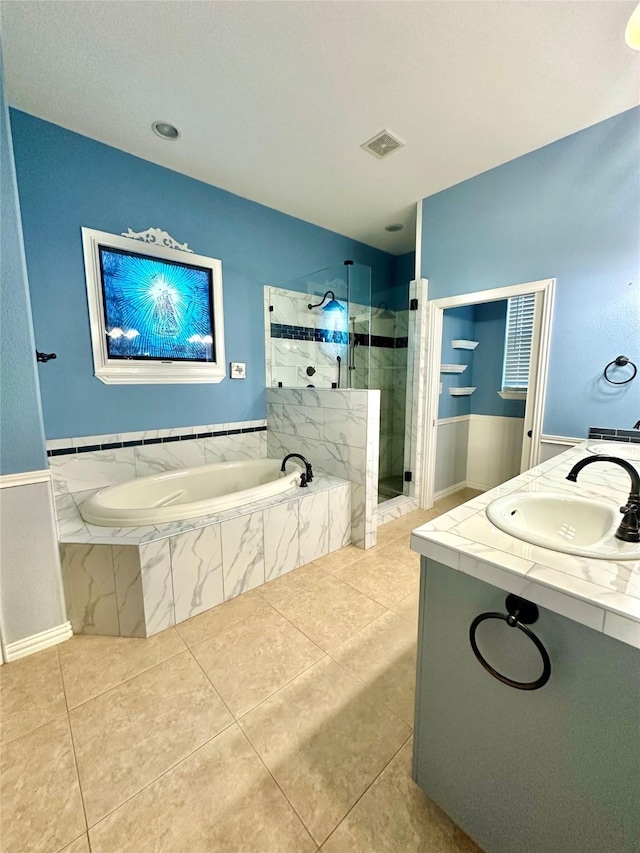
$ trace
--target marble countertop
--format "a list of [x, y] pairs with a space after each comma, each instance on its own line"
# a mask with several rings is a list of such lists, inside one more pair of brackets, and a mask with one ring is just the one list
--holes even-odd
[[[626, 502], [630, 487], [629, 475], [619, 466], [602, 464], [589, 466], [580, 473], [577, 484], [566, 480], [566, 475], [579, 459], [592, 455], [587, 449], [590, 442], [586, 441], [412, 531], [411, 548], [420, 554], [486, 582], [498, 588], [531, 600], [541, 606], [640, 649], [640, 560], [611, 561], [570, 555], [529, 544], [501, 531], [490, 522], [485, 512], [487, 505], [497, 498], [515, 492], [554, 492], [608, 501], [618, 508]], [[611, 454], [625, 459], [625, 444], [612, 442]]]

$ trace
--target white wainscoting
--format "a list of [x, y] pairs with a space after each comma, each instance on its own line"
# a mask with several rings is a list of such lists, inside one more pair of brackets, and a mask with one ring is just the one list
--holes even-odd
[[443, 419], [438, 422], [434, 495], [436, 499], [463, 488], [468, 487], [486, 491], [520, 473], [520, 462], [522, 446], [524, 419], [472, 414]]
[[469, 436], [469, 414], [438, 420], [434, 492], [435, 498], [464, 487], [467, 479], [467, 460]]
[[5, 660], [13, 660], [61, 641], [70, 636], [64, 600], [58, 550], [51, 478], [49, 469], [14, 475], [4, 475], [0, 483], [0, 584], [2, 588], [1, 631]]
[[486, 491], [512, 478], [520, 473], [524, 422], [524, 418], [479, 415], [473, 414], [469, 416], [469, 437], [466, 480], [469, 487]]
[[540, 463], [545, 462], [554, 457], [560, 454], [569, 448], [576, 445], [585, 440], [585, 438], [565, 437], [561, 436], [541, 435]]

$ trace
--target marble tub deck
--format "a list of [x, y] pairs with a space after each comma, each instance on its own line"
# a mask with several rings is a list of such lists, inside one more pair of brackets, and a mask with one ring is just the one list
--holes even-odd
[[410, 780], [419, 567], [419, 557], [409, 550], [409, 531], [472, 495], [463, 493], [448, 498], [430, 513], [415, 512], [379, 528], [379, 544], [368, 552], [351, 546], [341, 548], [148, 639], [79, 636], [46, 651], [0, 667], [3, 825], [0, 846], [2, 853], [251, 853], [478, 853], [478, 847]]
[[169, 523], [133, 528], [109, 528], [85, 523], [79, 509], [95, 490], [55, 496], [63, 580], [69, 618], [75, 633], [138, 637], [150, 636], [205, 611], [344, 546], [351, 542], [351, 484], [343, 480], [319, 473], [306, 489], [297, 488], [276, 496], [213, 515]]

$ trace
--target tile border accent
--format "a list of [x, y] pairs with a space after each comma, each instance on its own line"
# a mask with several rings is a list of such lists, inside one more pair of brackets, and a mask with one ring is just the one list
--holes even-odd
[[[184, 433], [120, 441], [113, 441], [77, 446], [71, 445], [47, 449], [47, 456], [51, 457], [92, 452], [122, 448], [192, 440], [267, 431], [267, 424], [256, 426], [246, 427], [241, 424], [228, 424], [226, 429], [213, 429], [201, 432]], [[67, 441], [73, 442], [78, 439], [56, 439], [49, 443], [60, 444]], [[176, 430], [166, 430], [167, 433], [172, 433]], [[96, 439], [101, 437], [96, 435]]]
[[589, 427], [588, 440], [601, 440], [622, 442], [627, 443], [640, 444], [640, 430], [594, 427]]
[[14, 642], [6, 645], [4, 658], [6, 662], [11, 662], [40, 651], [67, 640], [71, 638], [73, 634], [70, 621], [67, 621], [62, 624]]
[[[319, 343], [335, 343], [345, 345], [349, 343], [354, 333], [325, 329], [275, 323], [270, 323], [270, 338], [275, 339], [285, 339], [307, 341]], [[408, 337], [395, 337], [362, 333], [355, 333], [354, 337], [356, 345], [386, 348], [408, 348]]]

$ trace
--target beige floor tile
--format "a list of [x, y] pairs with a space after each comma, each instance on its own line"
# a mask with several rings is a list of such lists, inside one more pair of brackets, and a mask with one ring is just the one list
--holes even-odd
[[318, 566], [327, 572], [333, 573], [358, 560], [365, 556], [367, 552], [362, 549], [352, 545], [348, 545], [315, 560], [314, 564]]
[[416, 552], [410, 549], [409, 536], [406, 539], [402, 538], [383, 547], [374, 555], [379, 558], [399, 560], [418, 571], [420, 566], [420, 555]]
[[240, 730], [234, 725], [214, 739], [129, 801], [90, 831], [92, 853], [311, 853], [317, 848]]
[[259, 587], [254, 591], [268, 602], [273, 603], [309, 587], [326, 576], [326, 572], [314, 563], [310, 563], [273, 580]]
[[463, 489], [452, 494], [445, 496], [434, 503], [433, 509], [440, 514], [444, 513], [476, 497], [483, 492], [473, 489]]
[[371, 555], [346, 568], [336, 576], [386, 607], [389, 607], [416, 590], [419, 585], [419, 565], [410, 566], [404, 561], [384, 552]]
[[186, 651], [70, 711], [71, 725], [87, 819], [89, 827], [219, 732], [233, 720], [190, 652]]
[[67, 716], [56, 719], [9, 743], [2, 748], [1, 796], [2, 802], [2, 831], [0, 837], [0, 852], [5, 853], [50, 853], [58, 850], [86, 830], [84, 817]]
[[204, 640], [247, 618], [267, 606], [265, 601], [262, 597], [251, 591], [230, 600], [179, 624], [175, 627], [189, 647]]
[[368, 688], [374, 698], [383, 703], [409, 725], [413, 727], [416, 671], [416, 635], [410, 623], [391, 612], [387, 612], [364, 628], [348, 641], [331, 652], [331, 657]]
[[382, 533], [382, 539], [388, 541], [400, 538], [405, 538], [408, 542], [411, 531], [433, 519], [438, 516], [439, 512], [434, 509], [429, 510], [417, 510], [378, 528], [379, 538]]
[[0, 741], [5, 742], [24, 734], [57, 717], [66, 714], [66, 706], [58, 656], [58, 651], [55, 647], [4, 665], [0, 667]]
[[88, 836], [85, 832], [82, 836], [63, 848], [59, 853], [90, 853], [89, 841], [88, 840]]
[[118, 637], [77, 636], [60, 646], [60, 661], [68, 706], [73, 708], [179, 653], [185, 649], [184, 643], [173, 627], [151, 637], [142, 639]]
[[410, 729], [384, 706], [373, 700], [367, 690], [330, 659], [323, 659], [245, 716], [240, 724], [298, 814], [319, 844], [324, 840], [410, 735]]
[[329, 576], [310, 588], [274, 604], [275, 608], [318, 645], [326, 651], [340, 644], [378, 616], [385, 610], [382, 606], [333, 576]]
[[232, 713], [238, 717], [246, 713], [324, 655], [324, 652], [275, 610], [271, 608], [260, 612], [210, 639], [193, 647], [192, 652]]
[[482, 853], [475, 843], [458, 828], [439, 807], [432, 802], [411, 780], [411, 742], [409, 742], [393, 760], [322, 847], [322, 853]]
[[419, 609], [419, 589], [392, 605], [390, 609], [400, 617], [410, 622], [415, 633], [417, 636]]

